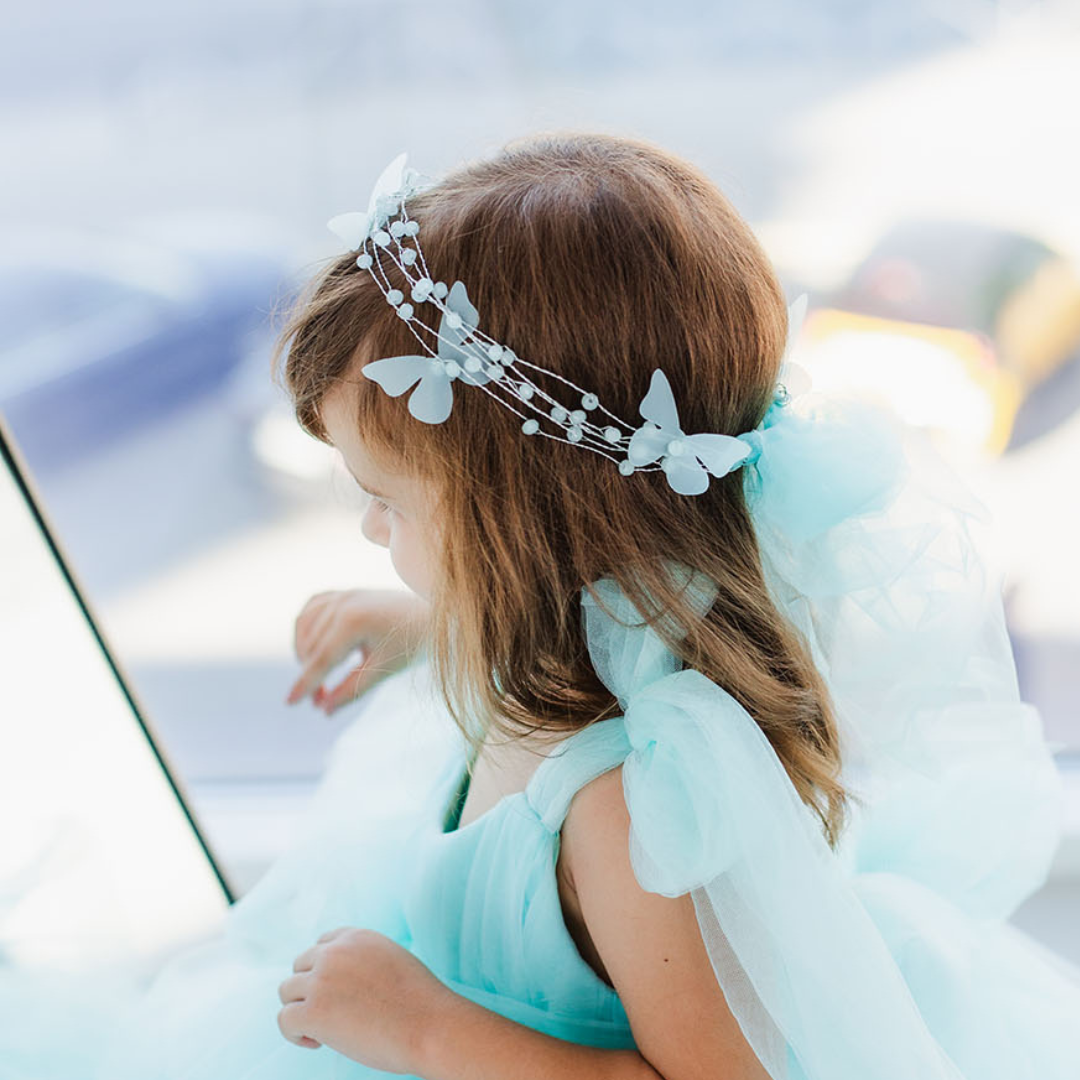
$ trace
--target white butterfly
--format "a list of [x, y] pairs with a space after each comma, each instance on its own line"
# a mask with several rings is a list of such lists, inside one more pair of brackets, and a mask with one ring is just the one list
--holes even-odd
[[660, 368], [653, 371], [649, 391], [640, 403], [639, 411], [652, 425], [647, 424], [633, 432], [627, 451], [628, 459], [635, 465], [646, 465], [660, 459], [671, 488], [680, 494], [697, 495], [708, 489], [710, 474], [721, 477], [739, 465], [754, 450], [750, 444], [738, 438], [722, 434], [702, 433], [687, 436], [680, 428], [674, 399], [669, 382]]
[[[361, 367], [362, 374], [378, 383], [390, 396], [398, 396], [419, 382], [408, 400], [408, 411], [419, 420], [433, 424], [442, 423], [451, 413], [453, 402], [453, 381], [460, 377], [475, 385], [484, 385], [492, 380], [485, 370], [468, 371], [466, 365], [477, 353], [462, 348], [479, 322], [478, 313], [468, 298], [465, 285], [458, 280], [449, 291], [439, 330], [438, 356], [407, 355], [377, 359]], [[449, 325], [448, 315], [451, 311], [460, 315], [462, 322], [456, 329]]]
[[345, 243], [349, 249], [355, 250], [397, 210], [399, 197], [411, 178], [406, 176], [405, 162], [408, 154], [404, 152], [396, 157], [382, 172], [375, 183], [366, 212], [356, 211], [336, 215], [327, 222], [327, 227]]
[[[633, 432], [628, 448], [628, 459], [635, 465], [647, 465], [659, 459], [672, 489], [681, 494], [694, 495], [703, 493], [709, 486], [709, 474], [720, 478], [740, 465], [757, 449], [744, 438], [708, 433], [686, 435], [679, 425], [676, 406], [669, 382], [660, 368], [653, 371], [649, 390], [639, 407], [640, 414], [651, 422]], [[808, 298], [804, 292], [788, 309], [788, 337], [781, 365], [779, 383], [784, 387], [784, 399], [809, 390], [810, 380], [808, 373], [789, 359], [805, 318]]]

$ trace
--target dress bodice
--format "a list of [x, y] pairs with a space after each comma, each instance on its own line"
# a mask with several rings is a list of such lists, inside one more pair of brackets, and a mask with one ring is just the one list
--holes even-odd
[[[466, 826], [446, 828], [443, 822], [426, 827], [417, 836], [416, 860], [405, 891], [404, 910], [413, 952], [450, 988], [496, 1012], [547, 1033], [584, 1044], [613, 1048], [635, 1046], [626, 1014], [618, 995], [583, 958], [563, 919], [555, 870], [560, 846], [560, 830], [574, 794], [589, 781], [620, 764], [631, 750], [619, 716], [595, 723], [568, 736], [537, 766], [524, 790], [507, 796]], [[464, 758], [454, 758], [440, 782], [440, 806], [450, 799], [449, 822], [455, 825], [462, 807]]]

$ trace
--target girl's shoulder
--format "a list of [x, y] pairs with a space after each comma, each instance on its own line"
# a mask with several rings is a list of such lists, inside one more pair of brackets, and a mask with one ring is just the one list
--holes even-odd
[[559, 832], [574, 797], [579, 790], [597, 777], [621, 764], [632, 750], [622, 716], [613, 716], [594, 722], [562, 738], [549, 752], [530, 778], [527, 790], [529, 801], [550, 831]]
[[[620, 815], [629, 820], [629, 850], [634, 870], [644, 890], [675, 897], [719, 876], [731, 863], [759, 845], [756, 838], [783, 836], [792, 827], [820, 848], [825, 838], [814, 837], [811, 810], [801, 801], [773, 748], [759, 726], [732, 696], [695, 669], [686, 669], [653, 681], [629, 698], [624, 714], [596, 722], [567, 737], [538, 768], [531, 781], [530, 801], [551, 831], [559, 831], [577, 794], [589, 784], [591, 793], [582, 800], [596, 807], [602, 823]], [[591, 785], [594, 780], [618, 768], [619, 782], [612, 777]]]

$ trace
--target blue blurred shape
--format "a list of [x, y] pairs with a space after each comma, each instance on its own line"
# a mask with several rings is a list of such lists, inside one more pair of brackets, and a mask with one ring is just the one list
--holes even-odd
[[269, 326], [270, 314], [293, 262], [293, 250], [268, 223], [212, 213], [192, 213], [134, 223], [124, 231], [27, 229], [12, 236], [0, 256], [0, 405], [30, 463], [38, 474], [58, 470], [100, 450], [162, 416], [219, 388]]

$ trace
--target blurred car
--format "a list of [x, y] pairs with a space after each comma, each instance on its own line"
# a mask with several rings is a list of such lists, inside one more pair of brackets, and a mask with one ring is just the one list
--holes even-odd
[[0, 261], [0, 407], [36, 473], [61, 469], [163, 415], [217, 388], [249, 352], [260, 350], [271, 308], [293, 251], [266, 221], [202, 214], [135, 222], [125, 233], [102, 230], [63, 231], [29, 228], [7, 235]]
[[[901, 221], [879, 240], [843, 286], [824, 298], [807, 317], [798, 356], [819, 390], [858, 389], [884, 399], [909, 422], [928, 428], [966, 452], [998, 454], [1014, 443], [1018, 417], [1025, 417], [1026, 437], [1052, 426], [1080, 407], [1080, 381], [1070, 376], [1080, 369], [1080, 276], [1070, 260], [1039, 239], [971, 222], [940, 220]], [[1075, 395], [1056, 394], [1052, 410], [1039, 401], [1040, 389], [1061, 379], [1077, 386]]]

